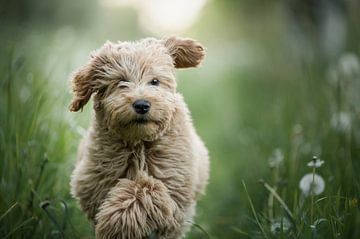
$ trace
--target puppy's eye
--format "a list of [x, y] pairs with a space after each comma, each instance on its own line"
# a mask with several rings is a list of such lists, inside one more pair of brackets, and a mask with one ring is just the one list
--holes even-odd
[[120, 80], [120, 82], [118, 84], [119, 88], [122, 89], [128, 88], [128, 85], [129, 81], [127, 80]]
[[149, 83], [154, 86], [158, 86], [160, 83], [161, 82], [157, 79], [156, 78], [152, 79]]

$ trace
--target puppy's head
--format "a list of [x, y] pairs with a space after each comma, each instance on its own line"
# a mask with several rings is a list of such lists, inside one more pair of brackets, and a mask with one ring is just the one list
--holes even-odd
[[75, 73], [72, 81], [73, 85], [73, 99], [70, 107], [71, 111], [80, 111], [94, 94], [94, 107], [98, 121], [99, 119], [107, 129], [125, 140], [142, 140], [151, 141], [163, 134], [168, 128], [176, 108], [176, 91], [175, 68], [181, 68], [196, 67], [204, 57], [204, 48], [194, 40], [174, 37], [160, 40], [149, 38], [136, 42], [105, 43], [101, 48], [92, 53], [89, 62]]

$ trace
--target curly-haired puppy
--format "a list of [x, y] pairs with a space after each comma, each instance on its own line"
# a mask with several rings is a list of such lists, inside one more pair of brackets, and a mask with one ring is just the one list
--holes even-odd
[[149, 38], [134, 42], [107, 43], [102, 47], [92, 53], [88, 63], [76, 72], [72, 81], [74, 97], [70, 106], [71, 111], [80, 111], [93, 95], [94, 107], [94, 117], [86, 135], [79, 146], [79, 155], [71, 180], [72, 194], [78, 199], [82, 209], [94, 224], [97, 238], [138, 239], [156, 236], [158, 238], [183, 238], [195, 213], [196, 201], [203, 192], [207, 183], [209, 166], [207, 150], [194, 129], [188, 109], [181, 95], [176, 91], [175, 68], [197, 67], [204, 57], [204, 48], [195, 40], [173, 37], [161, 40]]

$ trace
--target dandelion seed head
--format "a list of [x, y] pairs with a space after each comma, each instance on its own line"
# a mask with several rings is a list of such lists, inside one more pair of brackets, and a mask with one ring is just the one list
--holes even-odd
[[339, 70], [344, 76], [351, 77], [359, 73], [360, 71], [360, 63], [358, 58], [355, 54], [351, 53], [346, 53], [340, 58], [338, 68], [339, 66]]
[[31, 96], [31, 92], [29, 88], [25, 86], [24, 85], [21, 89], [19, 94], [21, 102], [23, 102], [23, 103], [27, 101], [30, 97]]
[[318, 195], [320, 194], [324, 191], [325, 187], [325, 182], [323, 178], [319, 175], [318, 174], [308, 173], [309, 174], [305, 174], [301, 179], [299, 185], [301, 192], [302, 190], [303, 195], [307, 196], [311, 194], [312, 192], [314, 195]]
[[293, 130], [293, 134], [296, 135], [302, 135], [303, 131], [303, 128], [301, 124], [296, 124], [295, 126], [294, 124]]
[[343, 112], [340, 112], [333, 114], [331, 118], [331, 127], [337, 131], [342, 132], [348, 132], [351, 128], [351, 124], [352, 124], [351, 120], [351, 116], [349, 113]]
[[278, 167], [279, 167], [282, 162], [284, 158], [284, 156], [281, 150], [277, 148], [278, 149], [275, 149], [272, 155], [268, 160], [269, 165], [271, 168]]
[[291, 227], [291, 223], [289, 221], [286, 217], [281, 217], [283, 218], [277, 218], [272, 221], [270, 227], [271, 232], [276, 235], [282, 231], [284, 232], [288, 231]]
[[313, 160], [308, 163], [307, 166], [314, 168], [318, 168], [322, 166], [323, 163], [324, 165], [324, 161], [320, 159], [315, 156], [314, 156]]

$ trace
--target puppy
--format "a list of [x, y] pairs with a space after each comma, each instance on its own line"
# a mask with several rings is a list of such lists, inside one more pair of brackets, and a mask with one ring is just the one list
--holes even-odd
[[176, 90], [175, 68], [197, 67], [204, 57], [204, 48], [195, 40], [173, 37], [165, 39], [148, 38], [135, 42], [108, 43], [92, 53], [88, 63], [79, 69], [74, 75], [72, 82], [73, 98], [70, 107], [71, 111], [80, 111], [93, 95], [94, 115], [91, 125], [79, 146], [78, 159], [71, 178], [71, 193], [79, 202], [82, 209], [94, 224], [96, 237], [110, 239], [138, 239], [156, 235], [157, 238], [182, 238], [189, 229], [195, 213], [196, 202], [207, 184], [209, 172], [208, 151], [194, 129], [188, 109], [181, 95]]

